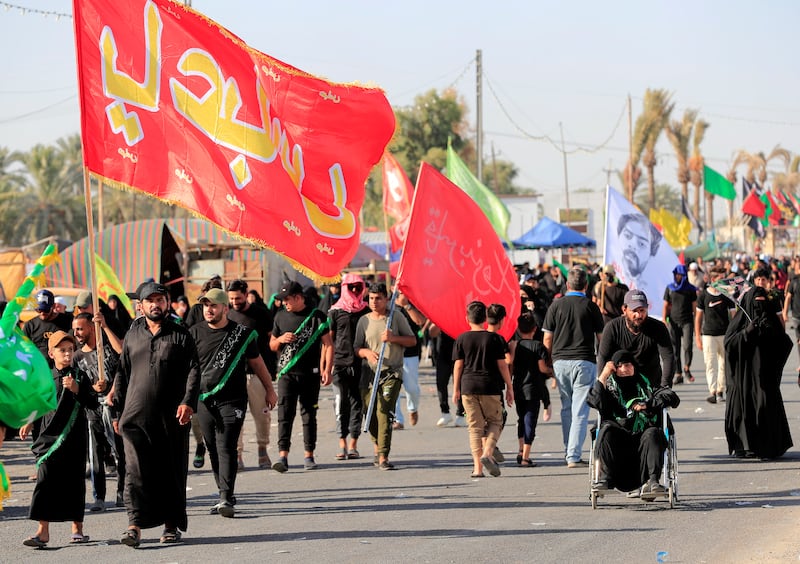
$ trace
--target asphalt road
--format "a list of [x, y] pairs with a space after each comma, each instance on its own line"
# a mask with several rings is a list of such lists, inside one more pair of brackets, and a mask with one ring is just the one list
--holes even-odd
[[[7, 441], [0, 454], [12, 479], [12, 495], [0, 517], [0, 562], [251, 562], [284, 559], [296, 562], [657, 562], [758, 562], [798, 560], [800, 545], [795, 533], [800, 516], [800, 455], [796, 446], [782, 460], [763, 462], [728, 458], [723, 428], [724, 406], [707, 404], [701, 355], [695, 355], [694, 369], [697, 382], [676, 387], [683, 401], [673, 413], [678, 440], [680, 504], [673, 510], [665, 503], [644, 504], [615, 492], [603, 498], [597, 511], [590, 508], [587, 469], [570, 470], [564, 465], [557, 391], [552, 391], [554, 414], [550, 423], [540, 422], [533, 452], [536, 468], [519, 468], [514, 462], [517, 446], [514, 410], [499, 442], [508, 459], [499, 478], [472, 479], [466, 428], [436, 428], [439, 413], [432, 370], [424, 369], [421, 379], [423, 394], [418, 425], [394, 433], [391, 459], [398, 470], [381, 472], [372, 466], [371, 456], [355, 461], [337, 461], [331, 388], [323, 390], [320, 403], [320, 439], [317, 451], [318, 471], [303, 471], [299, 417], [295, 424], [296, 448], [290, 455], [290, 471], [285, 474], [256, 469], [256, 450], [252, 432], [247, 434], [245, 460], [249, 467], [239, 475], [237, 515], [233, 520], [207, 514], [217, 493], [208, 466], [200, 470], [191, 469], [188, 481], [189, 529], [180, 545], [159, 545], [160, 529], [145, 530], [141, 547], [135, 550], [118, 544], [127, 522], [124, 510], [111, 507], [104, 513], [89, 513], [90, 487], [87, 491], [85, 531], [93, 540], [87, 545], [69, 546], [69, 523], [52, 523], [49, 549], [35, 550], [20, 544], [35, 531], [35, 523], [26, 518], [33, 484], [26, 479], [34, 470], [27, 443]], [[800, 390], [795, 383], [794, 352], [784, 376], [783, 395], [795, 440], [800, 442]], [[360, 445], [361, 454], [371, 454], [366, 438]]]

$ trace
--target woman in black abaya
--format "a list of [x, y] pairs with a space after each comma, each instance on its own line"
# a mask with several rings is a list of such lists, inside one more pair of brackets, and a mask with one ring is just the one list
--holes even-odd
[[727, 393], [725, 428], [729, 451], [734, 457], [758, 457], [764, 459], [780, 457], [793, 445], [780, 389], [782, 371], [793, 346], [780, 321], [767, 303], [767, 293], [763, 288], [755, 287], [743, 296], [740, 309], [730, 324], [725, 337]]

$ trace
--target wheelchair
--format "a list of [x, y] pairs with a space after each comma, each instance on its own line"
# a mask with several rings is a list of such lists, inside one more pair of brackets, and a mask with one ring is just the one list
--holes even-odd
[[[664, 408], [662, 412], [662, 429], [667, 442], [667, 447], [663, 454], [662, 483], [665, 489], [670, 508], [674, 508], [678, 501], [678, 472], [677, 441], [675, 436], [674, 429], [670, 429], [668, 409]], [[593, 485], [600, 479], [601, 463], [595, 453], [595, 442], [601, 426], [601, 418], [598, 412], [596, 427], [590, 430], [591, 444], [589, 459], [589, 465], [590, 477], [589, 484], [592, 509], [597, 509], [598, 499], [603, 498], [610, 490], [599, 490]], [[656, 501], [660, 498], [655, 498], [652, 502]], [[651, 501], [642, 500], [650, 504]]]

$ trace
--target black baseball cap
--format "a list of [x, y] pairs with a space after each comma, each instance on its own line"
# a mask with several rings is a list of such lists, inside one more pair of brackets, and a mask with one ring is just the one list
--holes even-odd
[[299, 295], [303, 294], [303, 288], [298, 282], [294, 281], [287, 281], [282, 287], [277, 294], [277, 298], [281, 300], [285, 300], [289, 296], [295, 295]]
[[635, 309], [641, 307], [648, 308], [648, 303], [646, 295], [643, 291], [636, 289], [627, 291], [624, 297], [624, 305], [631, 309]]
[[142, 300], [146, 299], [155, 294], [161, 294], [168, 297], [170, 293], [165, 285], [154, 282], [146, 282], [137, 289], [138, 299]]

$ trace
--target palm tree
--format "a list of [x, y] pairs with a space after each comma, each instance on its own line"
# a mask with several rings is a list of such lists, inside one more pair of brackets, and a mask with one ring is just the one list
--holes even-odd
[[647, 131], [642, 162], [647, 171], [649, 202], [651, 207], [655, 207], [655, 186], [654, 169], [657, 163], [655, 148], [661, 133], [669, 121], [673, 109], [675, 104], [671, 100], [672, 95], [664, 89], [647, 89], [644, 96], [643, 113]]
[[[701, 119], [695, 122], [693, 137], [693, 145], [692, 154], [689, 161], [690, 180], [695, 188], [694, 197], [694, 207], [693, 212], [698, 219], [700, 217], [699, 210], [701, 189], [703, 182], [704, 160], [700, 151], [700, 145], [710, 124]], [[709, 203], [707, 210], [712, 210], [711, 217], [707, 217], [706, 226], [707, 229], [713, 229], [713, 212], [711, 204], [711, 199]]]
[[698, 113], [697, 110], [686, 109], [681, 120], [673, 120], [664, 128], [667, 136], [675, 151], [678, 162], [678, 168], [677, 177], [684, 200], [688, 203], [688, 184], [690, 180], [689, 161], [689, 148], [692, 137], [692, 133]]
[[20, 212], [11, 203], [23, 183], [24, 179], [18, 168], [12, 168], [20, 163], [22, 155], [18, 152], [13, 152], [4, 147], [0, 147], [0, 239], [5, 247], [10, 245], [14, 235], [13, 224]]
[[21, 243], [30, 242], [50, 236], [56, 236], [70, 239], [82, 237], [86, 230], [83, 199], [79, 181], [77, 187], [74, 175], [70, 169], [67, 155], [54, 146], [36, 145], [27, 152], [23, 154], [21, 160], [25, 168], [26, 180], [22, 190], [16, 193], [12, 199], [13, 205], [24, 212], [12, 225]]

